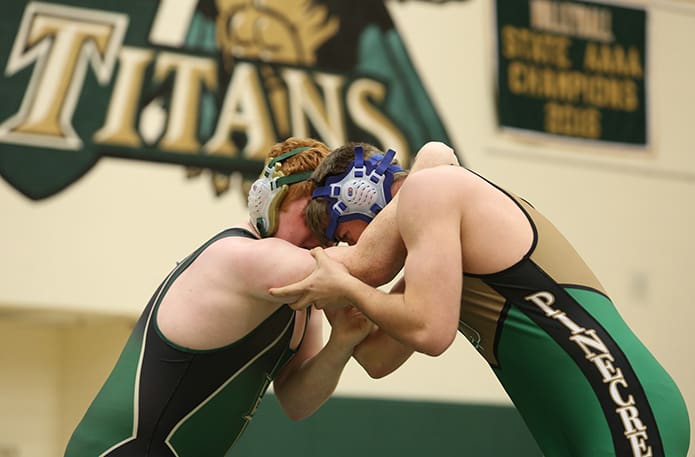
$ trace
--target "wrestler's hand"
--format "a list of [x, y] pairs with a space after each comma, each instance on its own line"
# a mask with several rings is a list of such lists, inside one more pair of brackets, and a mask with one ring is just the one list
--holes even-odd
[[346, 306], [341, 308], [328, 310], [324, 311], [327, 318], [332, 327], [330, 339], [333, 342], [344, 347], [353, 348], [363, 341], [371, 332], [374, 327], [373, 323], [367, 319], [365, 315], [357, 309], [351, 306]]
[[315, 248], [310, 252], [316, 261], [316, 266], [313, 272], [304, 279], [287, 286], [269, 289], [269, 294], [276, 297], [294, 297], [301, 296], [289, 306], [296, 310], [303, 309], [313, 304], [320, 309], [345, 307], [350, 304], [346, 297], [346, 293], [350, 279], [354, 279], [350, 274], [345, 266], [329, 257], [322, 248]]

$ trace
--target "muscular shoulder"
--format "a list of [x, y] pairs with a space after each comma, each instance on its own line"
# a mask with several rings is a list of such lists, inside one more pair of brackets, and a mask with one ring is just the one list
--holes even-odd
[[209, 247], [206, 256], [230, 281], [237, 281], [246, 288], [249, 293], [265, 295], [269, 287], [278, 287], [302, 279], [312, 271], [315, 263], [308, 251], [278, 238], [252, 239], [237, 237], [230, 237], [218, 241]]
[[420, 210], [433, 211], [450, 206], [452, 202], [459, 200], [462, 194], [471, 190], [474, 184], [472, 180], [472, 174], [464, 168], [453, 166], [439, 166], [419, 171], [409, 176], [406, 180], [399, 193], [399, 208], [416, 208]]
[[459, 162], [458, 158], [452, 148], [441, 142], [431, 141], [422, 146], [416, 155], [415, 160], [411, 169], [411, 173], [414, 173], [424, 169], [444, 165], [453, 165], [458, 166]]

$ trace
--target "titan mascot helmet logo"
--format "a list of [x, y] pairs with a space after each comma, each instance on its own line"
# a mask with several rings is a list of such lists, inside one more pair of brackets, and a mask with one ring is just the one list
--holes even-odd
[[308, 179], [313, 171], [300, 172], [286, 176], [280, 169], [284, 160], [310, 148], [311, 147], [299, 147], [291, 150], [268, 161], [260, 177], [252, 184], [248, 194], [248, 204], [251, 223], [264, 238], [274, 235], [277, 230], [279, 209], [286, 195], [290, 185]]

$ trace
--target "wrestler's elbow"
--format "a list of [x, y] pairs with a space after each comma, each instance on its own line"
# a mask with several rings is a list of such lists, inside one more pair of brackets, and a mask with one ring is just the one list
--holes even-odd
[[304, 403], [286, 399], [284, 396], [278, 395], [276, 390], [276, 396], [286, 416], [292, 421], [296, 422], [304, 420], [310, 416], [318, 409]]
[[384, 377], [389, 374], [384, 368], [383, 366], [371, 366], [367, 367], [363, 367], [368, 375], [373, 379], [379, 379]]
[[385, 377], [394, 372], [398, 368], [392, 364], [387, 363], [383, 362], [379, 362], [368, 366], [363, 367], [369, 376], [373, 379], [380, 379]]
[[443, 331], [440, 329], [433, 327], [426, 327], [417, 332], [416, 333], [413, 338], [412, 347], [419, 352], [435, 357], [440, 355], [443, 353], [450, 347], [454, 340], [456, 335], [456, 330], [452, 331]]
[[380, 268], [374, 268], [361, 272], [362, 281], [373, 287], [377, 287], [388, 284], [390, 282], [397, 276], [401, 269], [385, 265]]
[[296, 411], [292, 410], [284, 409], [286, 415], [290, 420], [294, 422], [298, 422], [303, 420], [311, 416], [311, 413], [305, 413], [301, 411]]

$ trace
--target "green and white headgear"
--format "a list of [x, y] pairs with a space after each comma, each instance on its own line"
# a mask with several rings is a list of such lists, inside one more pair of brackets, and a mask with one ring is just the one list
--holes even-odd
[[277, 232], [279, 209], [285, 197], [290, 185], [308, 179], [311, 175], [313, 170], [292, 174], [286, 176], [280, 169], [284, 160], [310, 148], [311, 147], [298, 147], [269, 160], [259, 178], [252, 184], [248, 194], [248, 203], [251, 224], [258, 230], [262, 237], [271, 237]]

